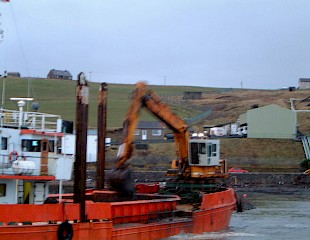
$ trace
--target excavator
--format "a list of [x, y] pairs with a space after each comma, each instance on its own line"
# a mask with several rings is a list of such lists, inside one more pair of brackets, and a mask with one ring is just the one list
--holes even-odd
[[219, 153], [220, 149], [219, 140], [200, 138], [190, 138], [190, 134], [189, 127], [184, 120], [175, 114], [170, 110], [169, 106], [162, 102], [159, 96], [150, 89], [145, 82], [138, 82], [135, 86], [132, 97], [131, 103], [123, 123], [123, 136], [122, 143], [119, 147], [115, 161], [115, 165], [109, 174], [109, 181], [112, 188], [120, 192], [129, 193], [133, 193], [134, 189], [133, 182], [131, 178], [131, 171], [130, 166], [127, 162], [130, 158], [133, 152], [133, 148], [134, 134], [138, 124], [140, 112], [143, 106], [147, 109], [173, 131], [175, 141], [176, 153], [176, 159], [172, 161], [171, 168], [167, 172], [167, 176], [172, 178], [169, 184], [173, 184], [170, 189], [183, 188], [186, 186], [191, 188], [207, 186], [216, 179], [228, 177], [226, 160], [220, 160]]

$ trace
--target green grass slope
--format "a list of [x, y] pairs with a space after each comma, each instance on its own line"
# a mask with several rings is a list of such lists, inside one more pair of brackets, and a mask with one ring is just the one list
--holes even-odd
[[[17, 109], [17, 104], [9, 99], [12, 97], [33, 97], [40, 105], [39, 111], [42, 112], [57, 114], [61, 115], [63, 119], [74, 121], [75, 117], [76, 101], [76, 97], [75, 93], [76, 89], [76, 81], [67, 80], [45, 79], [11, 78], [6, 78], [5, 83], [5, 101], [4, 108], [11, 109]], [[131, 93], [134, 88], [134, 85], [119, 84], [109, 84], [108, 89], [107, 124], [108, 128], [118, 128], [122, 126], [122, 122], [129, 106]], [[89, 127], [94, 128], [97, 126], [97, 102], [100, 83], [96, 83], [90, 82], [89, 85], [90, 92], [89, 97]], [[192, 87], [156, 86], [151, 86], [156, 93], [162, 97], [168, 96], [182, 95], [183, 91], [206, 91], [207, 88]], [[172, 106], [171, 108], [183, 117], [191, 117], [196, 114], [179, 106]], [[154, 120], [153, 116], [142, 110], [141, 118], [145, 120]], [[0, 91], [2, 92], [4, 79], [2, 77], [0, 84]], [[31, 103], [28, 110], [31, 111]]]

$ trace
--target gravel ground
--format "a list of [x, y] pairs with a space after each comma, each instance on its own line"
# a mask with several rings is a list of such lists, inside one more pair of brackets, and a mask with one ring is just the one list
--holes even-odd
[[248, 193], [263, 193], [270, 194], [289, 195], [309, 195], [310, 197], [310, 184], [302, 184], [298, 185], [290, 184], [267, 185], [256, 185], [250, 184], [252, 185], [238, 186], [233, 186], [236, 192], [241, 194]]

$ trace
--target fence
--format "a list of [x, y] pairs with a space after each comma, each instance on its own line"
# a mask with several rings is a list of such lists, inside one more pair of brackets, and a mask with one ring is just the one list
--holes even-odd
[[302, 139], [302, 141], [306, 157], [306, 159], [310, 160], [310, 137], [308, 136], [303, 136]]

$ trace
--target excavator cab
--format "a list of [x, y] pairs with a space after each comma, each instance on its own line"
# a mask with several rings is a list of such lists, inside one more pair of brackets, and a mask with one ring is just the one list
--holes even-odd
[[189, 141], [189, 165], [192, 166], [218, 166], [220, 161], [219, 157], [219, 153], [220, 147], [219, 140], [199, 139], [193, 139]]
[[[195, 179], [204, 179], [217, 177], [218, 178], [224, 178], [228, 176], [227, 172], [227, 164], [225, 160], [220, 159], [220, 140], [217, 140], [204, 138], [194, 139], [189, 139], [188, 148], [188, 163], [187, 172], [186, 176]], [[171, 169], [168, 170], [168, 176], [179, 176], [179, 168], [178, 161], [174, 160], [172, 162]]]
[[220, 141], [211, 139], [191, 139], [189, 142], [189, 167], [191, 170], [191, 178], [201, 178], [222, 177], [227, 177], [227, 165], [225, 160], [220, 160]]

